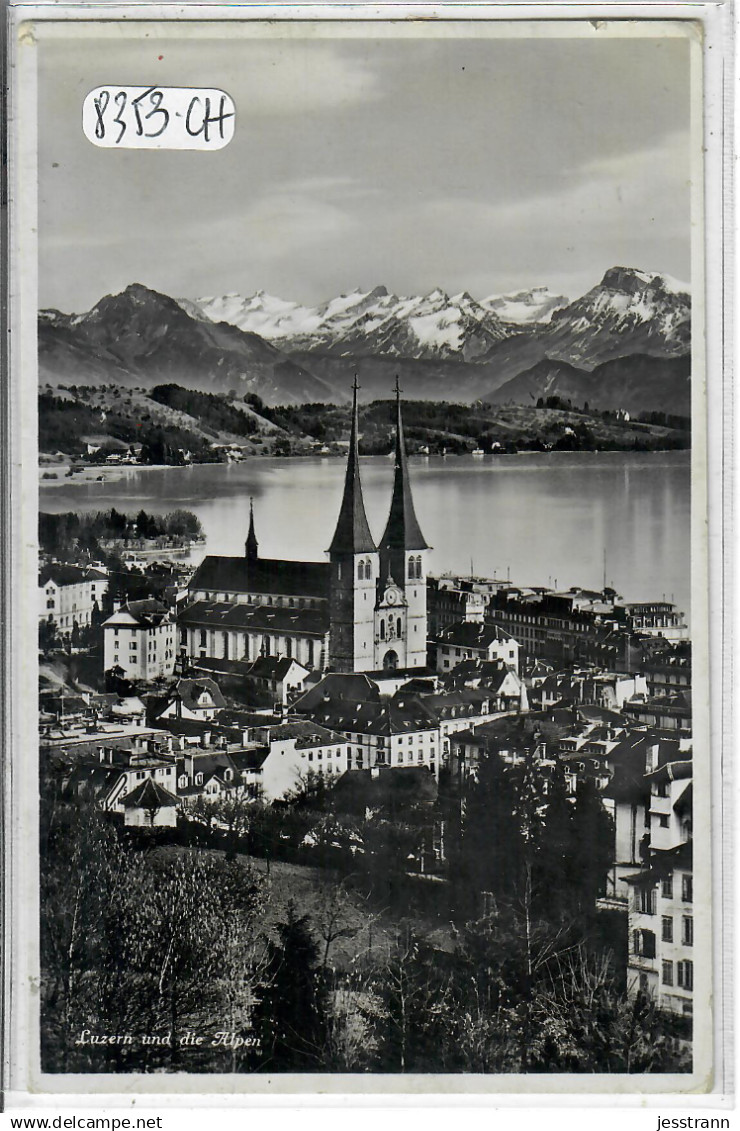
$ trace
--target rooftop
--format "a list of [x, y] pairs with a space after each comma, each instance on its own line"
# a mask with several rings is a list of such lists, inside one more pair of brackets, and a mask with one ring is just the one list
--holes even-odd
[[269, 594], [329, 598], [330, 566], [328, 562], [303, 562], [297, 561], [208, 555], [202, 561], [189, 583], [190, 591], [202, 590], [220, 592]]

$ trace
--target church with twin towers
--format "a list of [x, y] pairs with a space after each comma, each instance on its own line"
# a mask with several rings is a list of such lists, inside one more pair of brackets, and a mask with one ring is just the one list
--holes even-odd
[[404, 437], [400, 391], [396, 381], [396, 421], [394, 477], [388, 518], [381, 539], [376, 543], [367, 520], [359, 462], [358, 385], [354, 379], [351, 427], [343, 494], [327, 560], [318, 563], [260, 557], [255, 514], [252, 505], [243, 557], [206, 556], [190, 581], [187, 604], [178, 617], [181, 649], [194, 661], [205, 658], [253, 662], [261, 657], [292, 658], [318, 671], [353, 672], [422, 668], [427, 664], [427, 546], [414, 509]]

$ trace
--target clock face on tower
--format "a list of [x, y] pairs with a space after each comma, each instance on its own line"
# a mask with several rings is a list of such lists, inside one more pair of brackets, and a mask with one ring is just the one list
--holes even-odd
[[386, 606], [396, 606], [404, 603], [404, 599], [402, 591], [394, 584], [389, 584], [386, 588], [384, 592], [382, 604]]

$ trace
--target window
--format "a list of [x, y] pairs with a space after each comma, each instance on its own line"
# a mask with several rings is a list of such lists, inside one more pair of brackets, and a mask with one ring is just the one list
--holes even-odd
[[385, 622], [381, 620], [380, 627], [380, 638], [381, 640], [385, 640]]
[[408, 579], [415, 579], [415, 561], [412, 555], [408, 560]]
[[293, 653], [292, 642], [291, 638], [286, 638], [285, 649], [286, 657], [291, 658]]
[[372, 578], [372, 569], [371, 562], [368, 558], [365, 561], [365, 576], [368, 580]]
[[402, 621], [401, 617], [397, 617], [397, 633], [398, 637], [401, 637], [402, 633]]
[[682, 943], [686, 946], [693, 946], [693, 918], [689, 916], [684, 916], [682, 920]]
[[659, 826], [662, 828], [669, 828], [669, 817], [666, 815], [661, 815], [659, 818]]
[[200, 635], [200, 647], [204, 648], [207, 647], [207, 634], [206, 630], [201, 630]]
[[683, 902], [693, 902], [693, 890], [692, 875], [683, 875], [682, 880], [682, 898]]
[[677, 961], [677, 985], [687, 990], [693, 990], [693, 963], [691, 960]]
[[358, 564], [358, 568], [357, 575], [359, 580], [363, 580], [365, 576], [365, 571], [364, 562], [360, 561]]
[[656, 954], [655, 935], [652, 931], [638, 929], [633, 932], [633, 951], [636, 956], [648, 958], [654, 958]]
[[671, 986], [673, 985], [673, 961], [662, 961], [662, 982], [664, 985]]
[[669, 916], [662, 918], [661, 922], [662, 926], [661, 935], [662, 941], [669, 942], [673, 942], [673, 918]]
[[637, 911], [644, 914], [655, 914], [656, 908], [656, 889], [643, 887], [638, 889], [636, 893]]
[[661, 894], [664, 899], [673, 899], [673, 876], [668, 876], [670, 877], [663, 878], [661, 882]]

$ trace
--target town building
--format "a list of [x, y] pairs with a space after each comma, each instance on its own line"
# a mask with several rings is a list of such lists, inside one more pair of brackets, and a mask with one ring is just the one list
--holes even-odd
[[157, 600], [149, 599], [129, 601], [119, 607], [103, 624], [104, 654], [104, 669], [121, 668], [128, 680], [151, 680], [172, 675], [175, 658], [175, 623], [168, 607]]
[[473, 579], [468, 579], [449, 577], [428, 577], [427, 582], [428, 604], [428, 623], [430, 636], [435, 637], [444, 629], [463, 621], [479, 622], [483, 620], [488, 601], [488, 595], [475, 586]]
[[62, 564], [51, 564], [42, 568], [39, 577], [39, 620], [51, 623], [64, 635], [70, 634], [75, 627], [80, 628], [91, 626], [94, 613], [99, 613], [109, 584], [108, 574], [96, 568]]
[[175, 795], [150, 776], [137, 787], [125, 796], [122, 802], [125, 827], [175, 827], [177, 822], [179, 800]]
[[437, 639], [437, 669], [441, 672], [447, 672], [463, 661], [470, 660], [481, 662], [500, 660], [518, 673], [519, 667], [519, 644], [515, 638], [495, 625], [481, 622], [461, 622], [442, 630]]
[[671, 602], [662, 601], [642, 602], [632, 602], [616, 601], [615, 612], [621, 618], [623, 617], [629, 631], [651, 636], [661, 637], [669, 641], [677, 642], [688, 639], [688, 627], [685, 622], [683, 613]]
[[253, 728], [254, 740], [262, 743], [264, 754], [255, 769], [253, 780], [258, 785], [261, 797], [268, 802], [280, 799], [309, 782], [312, 775], [323, 777], [327, 780], [336, 780], [351, 767], [351, 747], [345, 736], [331, 729], [303, 719], [292, 719], [284, 723]]
[[155, 701], [150, 710], [151, 719], [158, 721], [167, 718], [182, 718], [206, 720], [212, 720], [226, 704], [218, 684], [210, 678], [204, 677], [195, 679], [181, 678], [173, 682], [162, 696]]
[[625, 702], [622, 709], [625, 716], [633, 726], [646, 726], [672, 733], [682, 737], [687, 737], [691, 735], [692, 710], [691, 705], [691, 691], [657, 696], [652, 698], [636, 697]]
[[[97, 743], [97, 757], [78, 751], [78, 759], [70, 775], [66, 790], [68, 796], [93, 799], [101, 810], [121, 817], [125, 823], [139, 825], [174, 824], [174, 809], [168, 800], [161, 807], [163, 811], [160, 817], [150, 808], [148, 821], [146, 802], [154, 800], [154, 793], [135, 794], [144, 783], [149, 782], [163, 789], [168, 796], [174, 795], [176, 787], [176, 762], [166, 744], [154, 752], [150, 743], [147, 748], [135, 747], [131, 748]], [[135, 803], [126, 803], [133, 793], [136, 797]]]
[[246, 674], [246, 679], [275, 703], [284, 707], [288, 705], [289, 701], [305, 690], [307, 677], [311, 670], [293, 658], [285, 657], [280, 658], [264, 656], [255, 661]]
[[244, 557], [206, 556], [189, 583], [189, 602], [178, 618], [181, 647], [193, 661], [209, 658], [253, 661], [268, 657], [295, 659], [309, 669], [345, 672], [422, 668], [427, 664], [426, 563], [428, 548], [414, 511], [403, 430], [400, 391], [396, 389], [397, 410], [394, 479], [389, 515], [383, 535], [377, 545], [367, 522], [359, 466], [357, 388], [354, 384], [351, 431], [343, 495], [327, 562], [304, 562], [260, 558], [252, 507]]
[[650, 829], [642, 869], [624, 880], [632, 889], [629, 914], [628, 992], [650, 994], [662, 1008], [681, 1015], [691, 1015], [693, 1010], [694, 964], [693, 875], [692, 846], [692, 764], [689, 752], [679, 753], [677, 760], [663, 761], [659, 750], [649, 760], [647, 778], [650, 791]]

